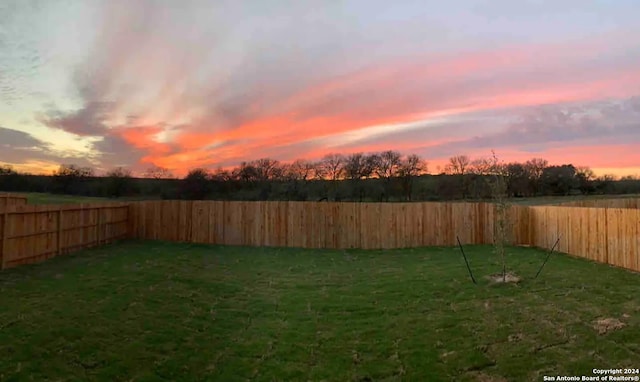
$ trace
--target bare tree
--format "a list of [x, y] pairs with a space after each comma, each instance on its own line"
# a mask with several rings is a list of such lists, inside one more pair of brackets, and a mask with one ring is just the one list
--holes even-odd
[[348, 156], [345, 160], [344, 170], [346, 179], [366, 179], [371, 177], [377, 165], [377, 156], [374, 154], [370, 155], [366, 155], [362, 153], [356, 153]]
[[508, 196], [525, 196], [529, 194], [530, 189], [529, 184], [531, 176], [527, 168], [523, 163], [514, 162], [506, 165], [505, 169], [506, 169], [507, 192]]
[[471, 162], [468, 156], [464, 155], [460, 155], [449, 158], [449, 163], [445, 167], [445, 173], [452, 175], [459, 176], [460, 186], [462, 193], [462, 197], [466, 199], [468, 194], [469, 185], [467, 177], [467, 173]]
[[352, 196], [358, 197], [361, 202], [366, 194], [363, 179], [367, 179], [371, 177], [377, 165], [377, 155], [366, 155], [362, 153], [354, 153], [345, 158], [344, 169], [344, 174], [345, 178], [350, 180], [350, 184]]
[[346, 159], [343, 155], [331, 153], [324, 156], [320, 163], [320, 167], [322, 168], [322, 171], [329, 180], [335, 181], [342, 178], [344, 171], [344, 166]]
[[174, 176], [171, 172], [171, 171], [166, 168], [154, 165], [150, 167], [143, 173], [143, 177], [151, 179], [172, 179], [175, 177]]
[[298, 159], [289, 164], [285, 164], [281, 166], [282, 178], [287, 181], [286, 190], [286, 194], [288, 199], [306, 200], [307, 196], [307, 193], [303, 186], [303, 183], [313, 178], [314, 172], [314, 164], [308, 160]]
[[471, 161], [465, 172], [466, 172], [465, 177], [467, 177], [466, 183], [464, 185], [468, 194], [477, 199], [480, 198], [487, 198], [491, 196], [491, 191], [488, 183], [486, 179], [491, 173], [492, 163], [492, 159], [481, 157], [482, 158], [477, 158]]
[[534, 158], [525, 162], [525, 167], [530, 175], [531, 176], [530, 181], [531, 193], [535, 195], [541, 191], [541, 182], [542, 176], [544, 169], [548, 167], [548, 161], [540, 158]]
[[[344, 172], [344, 166], [347, 158], [341, 154], [331, 153], [326, 155], [317, 163], [316, 172], [316, 177], [320, 179], [328, 179], [330, 182], [330, 188], [333, 194], [333, 200], [339, 200], [338, 191], [338, 180], [343, 178]], [[329, 191], [325, 189], [325, 191]]]
[[401, 155], [399, 152], [390, 150], [379, 153], [375, 158], [376, 166], [374, 171], [378, 177], [388, 180], [397, 175], [401, 164]]
[[576, 169], [576, 174], [575, 174], [579, 184], [578, 186], [580, 190], [583, 194], [588, 194], [595, 191], [594, 183], [595, 177], [595, 173], [589, 167], [583, 166], [577, 166]]
[[12, 175], [17, 174], [17, 173], [11, 165], [2, 165], [4, 166], [0, 166], [0, 175]]
[[586, 180], [591, 180], [595, 179], [595, 174], [591, 168], [586, 166], [580, 166], [576, 167], [576, 175], [582, 177]]
[[211, 175], [211, 179], [218, 182], [224, 182], [229, 181], [233, 179], [232, 174], [230, 171], [226, 170], [221, 167], [218, 167]]
[[251, 164], [255, 169], [258, 180], [264, 181], [269, 180], [273, 180], [281, 177], [280, 165], [279, 161], [268, 158], [264, 158], [251, 162]]
[[464, 155], [460, 155], [449, 158], [449, 163], [445, 166], [445, 170], [448, 174], [457, 175], [465, 175], [471, 162], [468, 156]]
[[375, 175], [375, 172], [379, 163], [379, 158], [377, 154], [373, 153], [365, 156], [364, 161], [364, 166], [362, 174], [363, 179], [368, 179]]
[[364, 176], [362, 175], [365, 165], [365, 155], [362, 153], [355, 153], [346, 157], [344, 167], [344, 174], [346, 179], [351, 179], [353, 180], [360, 179]]
[[323, 180], [327, 178], [327, 176], [322, 160], [312, 162], [314, 168], [313, 171], [313, 179], [318, 180]]
[[109, 196], [114, 197], [120, 197], [126, 194], [131, 191], [132, 185], [132, 175], [131, 170], [123, 167], [116, 167], [106, 173], [108, 189]]
[[548, 161], [544, 159], [538, 158], [533, 158], [524, 163], [527, 168], [528, 166], [528, 170], [531, 174], [534, 179], [538, 179], [541, 177], [544, 170], [548, 165]]
[[54, 192], [69, 194], [81, 194], [87, 192], [87, 186], [86, 182], [87, 178], [95, 176], [94, 170], [88, 167], [82, 167], [72, 164], [62, 164], [57, 171], [54, 171], [53, 176], [53, 188]]
[[94, 169], [87, 167], [82, 167], [72, 164], [63, 164], [59, 166], [58, 171], [55, 171], [53, 175], [62, 177], [66, 176], [73, 177], [81, 177], [79, 178], [87, 177], [91, 177], [95, 175]]
[[485, 158], [480, 158], [472, 160], [468, 168], [468, 173], [476, 175], [485, 175], [489, 174], [492, 164], [490, 160]]
[[418, 176], [422, 174], [427, 171], [427, 162], [425, 161], [419, 156], [415, 154], [411, 154], [401, 160], [398, 173], [401, 176]]
[[132, 173], [131, 170], [123, 167], [117, 167], [107, 172], [106, 176], [109, 177], [117, 177], [121, 178], [126, 177], [131, 177]]
[[234, 169], [232, 173], [232, 178], [245, 182], [254, 182], [259, 180], [259, 175], [257, 170], [253, 163], [242, 162], [239, 167]]
[[309, 161], [302, 159], [298, 159], [286, 167], [286, 176], [291, 179], [305, 181], [311, 179], [313, 176], [315, 167], [313, 163]]
[[391, 193], [392, 179], [397, 176], [401, 165], [401, 155], [398, 151], [388, 150], [375, 155], [372, 159], [373, 163], [375, 163], [374, 172], [379, 178], [383, 179], [384, 183], [384, 196], [387, 202], [388, 201]]
[[402, 159], [399, 167], [398, 174], [401, 178], [402, 182], [402, 186], [406, 200], [410, 201], [412, 193], [414, 178], [422, 174], [427, 171], [427, 163], [417, 155], [412, 154]]

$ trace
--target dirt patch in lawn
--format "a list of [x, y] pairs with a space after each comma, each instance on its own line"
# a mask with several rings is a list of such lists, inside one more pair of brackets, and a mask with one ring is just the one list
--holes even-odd
[[598, 333], [602, 335], [612, 331], [618, 330], [622, 328], [627, 325], [623, 322], [615, 318], [605, 318], [603, 319], [599, 319], [594, 322], [594, 329], [598, 331]]
[[520, 277], [514, 274], [509, 272], [504, 275], [501, 273], [494, 274], [487, 276], [490, 281], [494, 283], [518, 283], [522, 280], [521, 279]]

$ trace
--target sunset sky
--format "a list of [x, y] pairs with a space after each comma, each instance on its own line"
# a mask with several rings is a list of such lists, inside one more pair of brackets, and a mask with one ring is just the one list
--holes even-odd
[[153, 165], [165, 167], [180, 175], [194, 167], [218, 168], [266, 157], [286, 162], [297, 158], [318, 159], [328, 153], [370, 152], [391, 149], [423, 156], [434, 173], [451, 156], [488, 157], [493, 149], [501, 160], [509, 161], [543, 157], [553, 164], [590, 165], [598, 174], [640, 175], [640, 0], [578, 0], [330, 1], [315, 1], [41, 0], [1, 0], [0, 5], [0, 162], [24, 171], [48, 173], [62, 163], [72, 163], [104, 171], [122, 165], [139, 172]]

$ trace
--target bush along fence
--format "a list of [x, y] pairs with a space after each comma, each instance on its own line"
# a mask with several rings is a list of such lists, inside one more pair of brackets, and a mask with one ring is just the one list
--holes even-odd
[[[77, 249], [98, 245], [121, 238], [129, 238], [229, 245], [266, 246], [340, 249], [344, 248], [385, 249], [430, 246], [454, 246], [458, 236], [463, 244], [493, 244], [496, 216], [495, 205], [488, 203], [381, 203], [287, 202], [189, 201], [145, 201], [130, 203], [88, 204], [76, 206], [25, 206], [0, 209], [2, 241], [1, 253], [3, 268], [34, 262]], [[640, 210], [631, 208], [594, 208], [555, 206], [512, 206], [506, 211], [511, 242], [516, 245], [528, 245], [550, 250], [560, 235], [557, 251], [640, 272]]]

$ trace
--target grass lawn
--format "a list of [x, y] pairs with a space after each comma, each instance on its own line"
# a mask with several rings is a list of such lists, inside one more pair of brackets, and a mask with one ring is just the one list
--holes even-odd
[[[495, 285], [484, 277], [500, 271], [498, 258], [487, 245], [465, 248], [479, 285], [471, 283], [460, 251], [455, 248], [430, 248], [377, 251], [343, 251], [226, 247], [155, 242], [131, 241], [89, 250], [36, 265], [16, 268], [0, 272], [0, 381], [28, 380], [261, 381], [453, 381], [542, 381], [544, 375], [590, 375], [593, 368], [640, 367], [640, 275], [554, 253], [537, 280], [532, 279], [547, 253], [528, 248], [512, 248], [507, 260], [510, 268], [525, 279], [519, 284]], [[600, 333], [594, 327], [595, 319], [619, 319], [621, 328]]]
[[20, 195], [24, 195], [27, 199], [27, 204], [64, 204], [83, 203], [100, 202], [111, 201], [107, 198], [90, 197], [71, 195], [58, 194], [42, 193], [20, 193]]
[[27, 204], [66, 204], [87, 203], [100, 202], [98, 203], [111, 202], [120, 202], [142, 200], [151, 200], [148, 198], [112, 198], [92, 197], [73, 195], [42, 193], [18, 193], [27, 197]]
[[[57, 204], [80, 203], [118, 201], [122, 202], [129, 201], [152, 200], [157, 200], [157, 197], [132, 197], [112, 198], [90, 197], [83, 196], [43, 193], [18, 193], [27, 197], [29, 204]], [[614, 199], [629, 198], [640, 198], [640, 194], [625, 194], [623, 195], [597, 195], [551, 196], [524, 198], [512, 198], [508, 200], [511, 203], [519, 205], [553, 205], [582, 200]], [[477, 202], [472, 199], [467, 202]], [[485, 200], [490, 202], [492, 200]]]
[[525, 198], [512, 198], [508, 201], [514, 204], [525, 205], [554, 205], [571, 202], [587, 200], [623, 199], [630, 198], [640, 198], [640, 194], [607, 194], [603, 195], [582, 195], [560, 196], [545, 196]]

